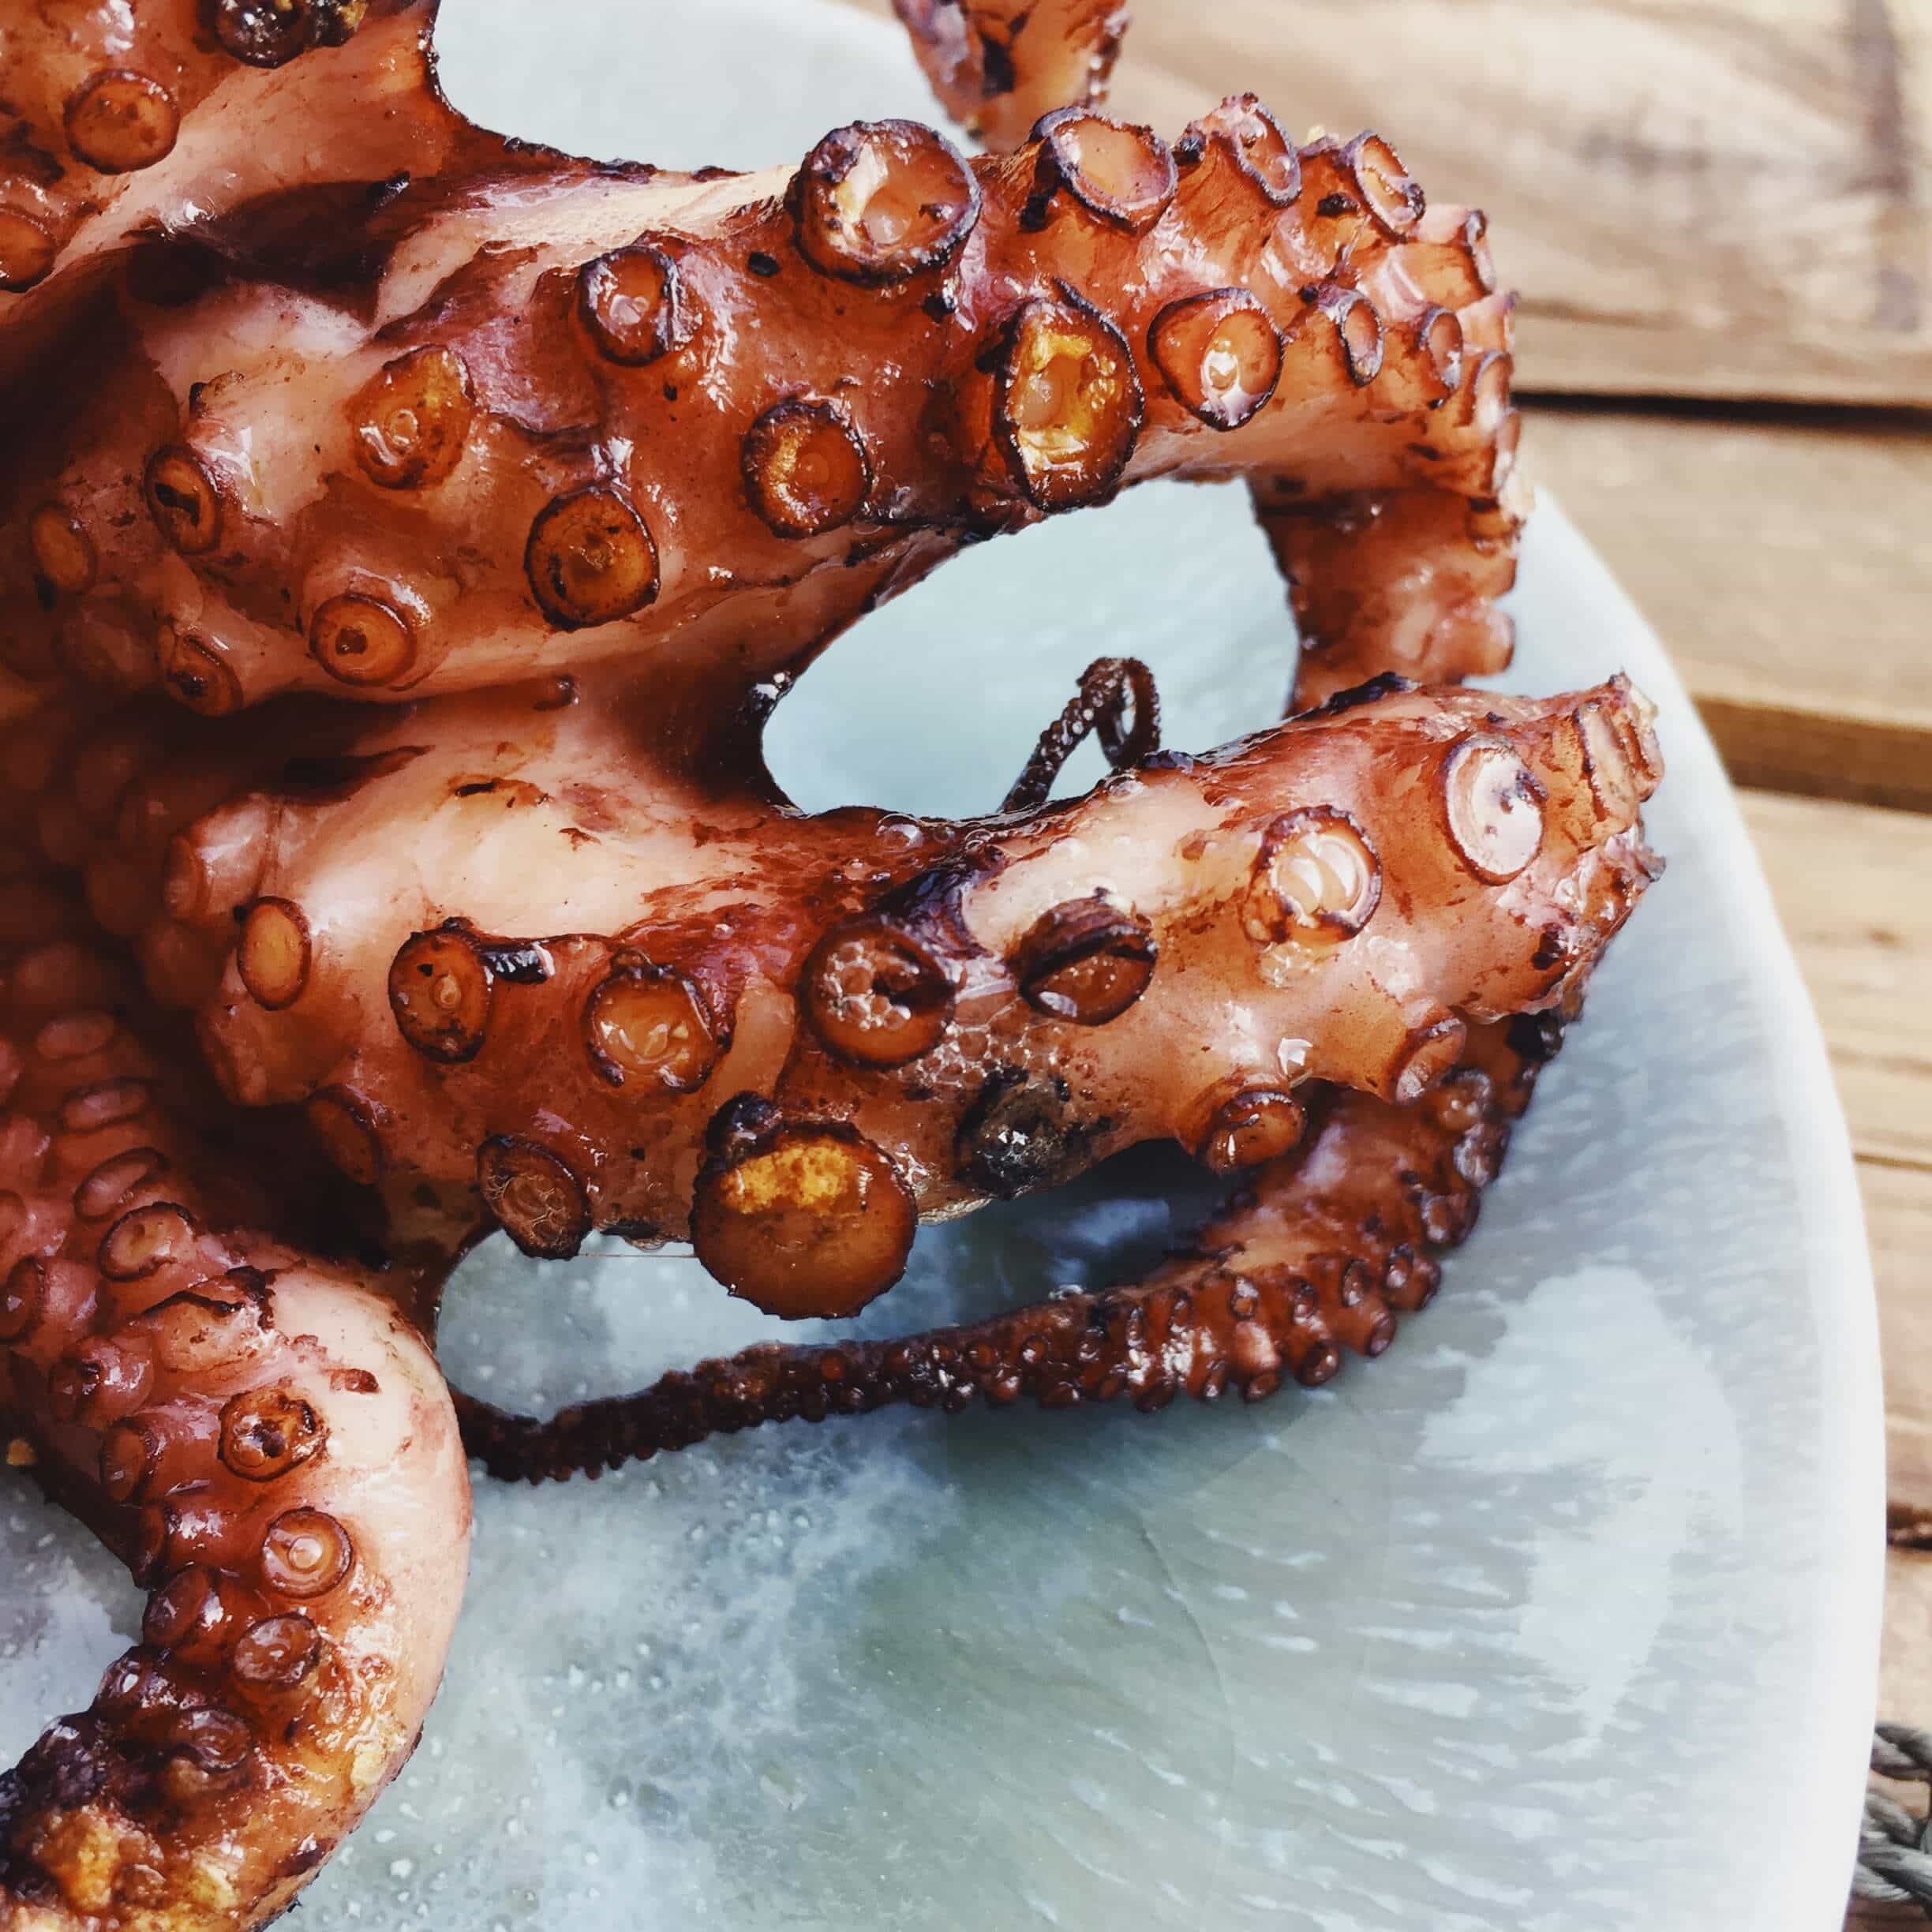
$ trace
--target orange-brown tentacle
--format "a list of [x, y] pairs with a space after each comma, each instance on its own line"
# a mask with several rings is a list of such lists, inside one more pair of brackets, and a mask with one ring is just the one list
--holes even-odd
[[379, 1277], [279, 1239], [254, 1178], [209, 1137], [221, 1106], [75, 906], [56, 919], [54, 895], [36, 942], [0, 947], [0, 1443], [124, 1558], [149, 1595], [139, 1645], [112, 1665], [91, 1707], [54, 1724], [0, 1784], [0, 1925], [43, 1932], [184, 1932], [254, 1925], [283, 1910], [408, 1756], [436, 1685], [461, 1592], [469, 1528], [466, 1471], [448, 1398], [429, 1351]]
[[[1455, 601], [1482, 601], [1515, 547], [1507, 315], [1458, 212], [1425, 209], [1391, 148], [1372, 137], [1296, 149], [1256, 102], [1227, 102], [1174, 144], [1084, 110], [1052, 117], [1021, 150], [968, 163], [931, 131], [897, 121], [836, 129], [797, 169], [702, 180], [519, 155], [510, 193], [498, 159], [462, 153], [316, 223], [290, 197], [202, 223], [173, 280], [131, 264], [23, 386], [0, 522], [0, 638], [16, 670], [60, 666], [110, 691], [153, 687], [211, 717], [297, 689], [387, 703], [620, 661], [658, 685], [666, 754], [856, 618], [979, 538], [1105, 499], [1139, 480], [1267, 478], [1320, 529], [1421, 500], [1443, 565], [1478, 543], [1497, 565], [1458, 578]], [[1440, 619], [1445, 587], [1375, 548], [1334, 561], [1290, 533], [1279, 539], [1310, 590], [1310, 625], [1331, 661], [1438, 678], [1494, 666], [1495, 634]], [[1325, 583], [1380, 588], [1373, 636], [1338, 622], [1315, 593]]]

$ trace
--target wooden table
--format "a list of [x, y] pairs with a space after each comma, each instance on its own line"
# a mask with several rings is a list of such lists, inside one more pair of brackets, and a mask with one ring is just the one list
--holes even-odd
[[[1294, 128], [1376, 126], [1429, 190], [1486, 208], [1500, 267], [1523, 293], [1518, 380], [1533, 401], [1525, 459], [1590, 536], [1668, 644], [1729, 766], [1829, 1040], [1863, 1181], [1886, 1350], [1892, 1540], [1881, 1707], [1889, 1716], [1932, 1728], [1932, 7], [1923, 0], [1140, 0], [1114, 95], [1121, 111], [1172, 133], [1226, 91], [1252, 88]], [[1923, 1922], [1908, 1909], [1859, 1908], [1856, 1926]]]

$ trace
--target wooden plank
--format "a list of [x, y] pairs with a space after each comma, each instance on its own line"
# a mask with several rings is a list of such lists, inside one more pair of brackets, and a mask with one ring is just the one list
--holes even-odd
[[1886, 1385], [1889, 1497], [1894, 1536], [1932, 1544], [1932, 1296], [1926, 1293], [1932, 1260], [1932, 1028], [1924, 1008], [1932, 961], [1932, 818], [1844, 804], [1747, 793], [1743, 808], [1823, 1025], [1857, 1151], [1878, 1291]]
[[1756, 786], [1932, 810], [1932, 426], [1844, 417], [1769, 421], [1617, 410], [1541, 408], [1531, 411], [1523, 448], [1531, 473], [1558, 496], [1664, 637], [1737, 780]]
[[[1916, 1167], [1891, 1167], [1866, 1161], [1859, 1168], [1880, 1301], [1886, 1397], [1889, 1524], [1892, 1541], [1932, 1552], [1932, 1176]], [[1923, 1635], [1932, 1650], [1932, 1620]], [[1932, 1727], [1932, 1702], [1923, 1720]]]
[[[1559, 392], [1743, 397], [1932, 405], [1932, 13], [1918, 0], [1138, 0], [1114, 97], [1121, 111], [1171, 133], [1226, 92], [1253, 88], [1295, 129], [1379, 128], [1432, 194], [1487, 208], [1503, 271], [1525, 293], [1521, 369], [1525, 388]], [[872, 12], [889, 13], [889, 0], [856, 0]]]
[[1932, 817], [1812, 800], [1748, 793], [1743, 802], [1782, 915], [1822, 1020], [1860, 1159], [1932, 1175], [1932, 1028], [1926, 1010], [1932, 971]]

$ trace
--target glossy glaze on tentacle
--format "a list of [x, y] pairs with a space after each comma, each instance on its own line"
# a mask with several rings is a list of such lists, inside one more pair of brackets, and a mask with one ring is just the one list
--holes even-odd
[[1050, 110], [1096, 105], [1103, 98], [1130, 18], [1125, 0], [894, 0], [895, 10], [907, 29], [929, 82], [948, 113], [997, 150], [1013, 147]]
[[19, 9], [7, 25], [6, 97], [0, 120], [0, 380], [56, 338], [108, 274], [157, 237], [202, 229], [217, 245], [220, 218], [277, 196], [321, 216], [361, 203], [366, 184], [395, 174], [492, 167], [508, 175], [535, 158], [469, 125], [440, 99], [423, 58], [435, 0], [144, 0], [139, 7], [43, 5]]
[[447, 1397], [427, 1348], [375, 1277], [286, 1245], [268, 1232], [260, 1189], [205, 1136], [218, 1105], [103, 953], [73, 942], [7, 949], [0, 973], [0, 1432], [8, 1456], [96, 1530], [150, 1592], [141, 1643], [111, 1666], [92, 1706], [54, 1724], [0, 1784], [0, 1925], [41, 1932], [193, 1932], [253, 1925], [284, 1908], [408, 1756], [437, 1683], [462, 1588], [470, 1518], [466, 1473]]
[[893, 1340], [794, 1347], [767, 1343], [671, 1375], [636, 1395], [578, 1404], [547, 1420], [513, 1415], [459, 1391], [455, 1398], [467, 1448], [496, 1479], [537, 1483], [590, 1474], [767, 1423], [859, 1413], [900, 1403], [958, 1411], [1032, 1401], [1050, 1410], [1122, 1399], [1151, 1413], [1176, 1398], [1261, 1400], [1289, 1383], [1317, 1387], [1339, 1372], [1348, 1354], [1380, 1356], [1395, 1338], [1397, 1315], [1425, 1307], [1438, 1289], [1440, 1254], [1467, 1237], [1543, 1065], [1557, 1050], [1563, 1023], [1554, 1015], [1479, 1030], [1462, 1064], [1425, 1100], [1402, 1110], [1359, 1094], [1334, 1095], [1302, 1149], [1256, 1170], [1220, 1214], [1138, 1284], [1102, 1291], [1073, 1293], [978, 1322]]
[[[770, 1184], [772, 1212], [787, 1211], [804, 1178], [796, 1137], [758, 1151], [778, 1123], [811, 1133], [830, 1222], [759, 1223], [773, 1241], [831, 1239], [828, 1268], [874, 1199], [895, 1222], [1054, 1183], [1114, 1149], [1152, 1136], [1202, 1145], [1228, 1092], [1327, 1078], [1393, 1097], [1413, 1097], [1453, 1065], [1466, 1024], [1550, 1004], [1621, 925], [1650, 874], [1637, 816], [1659, 773], [1644, 701], [1621, 683], [1552, 702], [1394, 691], [1291, 722], [1204, 759], [1159, 756], [1079, 800], [1024, 817], [950, 824], [852, 810], [804, 819], [762, 797], [640, 782], [619, 707], [593, 700], [540, 711], [529, 697], [444, 707], [432, 747], [409, 718], [359, 740], [359, 774], [345, 793], [249, 795], [177, 840], [167, 918], [140, 942], [149, 957], [223, 947], [223, 977], [200, 1009], [202, 1037], [233, 1097], [248, 1103], [323, 1103], [370, 1171], [479, 1185], [492, 1210], [536, 1252], [568, 1252], [591, 1226], [681, 1237], [695, 1201]], [[308, 940], [264, 975], [250, 953], [258, 922], [286, 937], [298, 915]], [[873, 1196], [870, 1158], [833, 1151], [822, 1134], [836, 1125], [886, 1158]], [[749, 1095], [777, 1111], [747, 1125], [726, 1103]], [[570, 926], [554, 924], [564, 879]]]
[[[205, 226], [187, 289], [131, 269], [36, 371], [0, 497], [0, 631], [16, 669], [58, 666], [115, 690], [152, 685], [210, 716], [298, 688], [380, 702], [623, 661], [721, 713], [968, 544], [1159, 477], [1269, 479], [1268, 511], [1333, 688], [1344, 665], [1436, 678], [1496, 668], [1503, 632], [1477, 609], [1507, 578], [1520, 511], [1507, 392], [1508, 302], [1492, 294], [1460, 211], [1428, 211], [1383, 142], [1291, 147], [1257, 103], [1226, 102], [1170, 148], [1149, 130], [1056, 117], [1016, 153], [966, 163], [932, 132], [898, 121], [837, 129], [797, 170], [700, 179], [519, 155], [515, 174], [467, 151], [320, 226], [262, 203]], [[1408, 571], [1384, 544], [1340, 537], [1364, 522], [1425, 531], [1436, 564]]]

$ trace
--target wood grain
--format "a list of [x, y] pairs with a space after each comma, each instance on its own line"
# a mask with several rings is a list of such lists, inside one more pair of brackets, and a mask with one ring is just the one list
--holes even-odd
[[1664, 638], [1739, 783], [1932, 811], [1932, 425], [1883, 423], [1838, 417], [1770, 421], [1546, 407], [1530, 413], [1523, 453], [1534, 477], [1558, 496]]
[[[1120, 110], [1170, 133], [1226, 92], [1253, 88], [1294, 129], [1376, 127], [1391, 138], [1432, 195], [1486, 208], [1504, 272], [1525, 293], [1521, 369], [1526, 388], [1562, 392], [1773, 398], [1932, 405], [1932, 9], [1919, 0], [1138, 0], [1114, 96]], [[855, 0], [873, 13], [889, 13], [889, 0]]]

